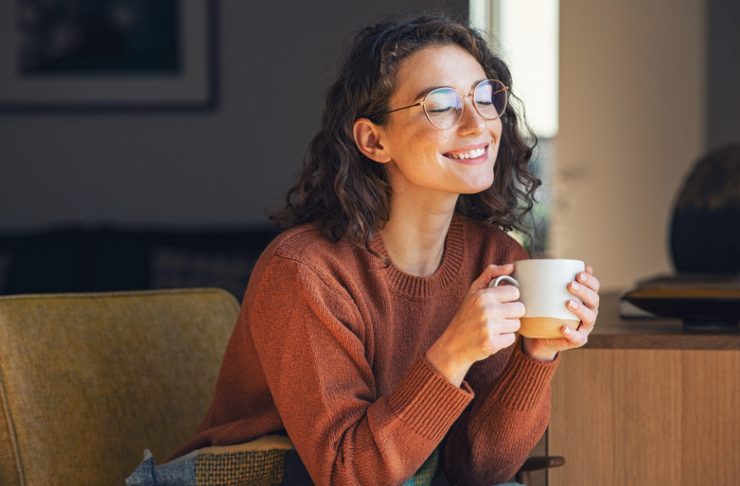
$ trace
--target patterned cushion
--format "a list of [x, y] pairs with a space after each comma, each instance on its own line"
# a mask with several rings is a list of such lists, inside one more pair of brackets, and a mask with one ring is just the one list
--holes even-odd
[[[212, 447], [199, 450], [195, 462], [195, 469], [196, 485], [212, 486], [221, 485], [240, 485], [247, 484], [257, 486], [263, 486], [282, 485], [287, 453], [293, 450], [292, 444], [286, 437], [278, 436], [265, 436], [249, 443], [240, 445], [225, 447]], [[310, 482], [302, 484], [311, 484], [306, 472], [305, 477]]]
[[[286, 436], [265, 436], [245, 444], [222, 447], [211, 447], [200, 449], [161, 466], [156, 466], [150, 453], [146, 451], [144, 460], [125, 482], [127, 486], [179, 485], [208, 486], [224, 485], [275, 486], [308, 486], [313, 484], [290, 441]], [[405, 482], [403, 486], [431, 486], [438, 466], [438, 454], [436, 449], [414, 476]]]

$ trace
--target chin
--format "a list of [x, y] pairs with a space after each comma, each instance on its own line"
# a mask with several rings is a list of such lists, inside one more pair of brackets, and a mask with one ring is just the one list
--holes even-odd
[[493, 177], [489, 180], [480, 182], [481, 183], [467, 184], [464, 189], [460, 191], [459, 190], [460, 194], [469, 195], [478, 194], [483, 192], [487, 190], [492, 186], [493, 182]]

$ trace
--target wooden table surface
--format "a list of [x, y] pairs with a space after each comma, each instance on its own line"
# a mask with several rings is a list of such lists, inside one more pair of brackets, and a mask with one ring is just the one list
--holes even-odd
[[693, 349], [740, 350], [740, 327], [737, 332], [727, 331], [685, 331], [682, 327], [682, 321], [678, 319], [627, 319], [619, 317], [619, 292], [607, 292], [602, 294], [599, 314], [596, 326], [590, 337], [586, 347], [594, 349], [602, 348], [625, 349]]

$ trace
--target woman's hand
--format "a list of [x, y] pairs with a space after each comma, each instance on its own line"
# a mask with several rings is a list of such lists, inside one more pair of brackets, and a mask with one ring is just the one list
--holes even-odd
[[511, 274], [515, 268], [513, 264], [499, 266], [490, 264], [472, 284], [459, 310], [444, 332], [427, 351], [426, 356], [433, 366], [457, 386], [461, 384], [467, 372], [474, 362], [482, 360], [513, 344], [516, 340], [516, 333], [520, 326], [520, 319], [524, 313], [524, 306], [519, 300], [519, 290], [514, 286], [487, 287], [492, 279], [498, 276]]
[[577, 274], [577, 281], [571, 282], [567, 289], [581, 300], [583, 305], [571, 299], [565, 304], [570, 311], [580, 318], [580, 324], [575, 330], [565, 326], [561, 327], [562, 338], [543, 339], [523, 337], [523, 348], [526, 354], [543, 361], [552, 360], [558, 352], [581, 347], [586, 344], [589, 335], [593, 329], [597, 318], [600, 298], [598, 294], [600, 282], [593, 274], [592, 266], [586, 266], [586, 271]]

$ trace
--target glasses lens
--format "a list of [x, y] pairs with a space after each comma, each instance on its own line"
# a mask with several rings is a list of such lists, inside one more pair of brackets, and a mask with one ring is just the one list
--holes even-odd
[[484, 80], [476, 86], [474, 93], [475, 106], [482, 117], [489, 119], [495, 119], [503, 114], [507, 105], [507, 88], [501, 81], [495, 80]]
[[452, 127], [460, 119], [463, 109], [463, 101], [458, 93], [454, 90], [450, 88], [439, 88], [430, 92], [426, 97], [424, 103], [424, 109], [429, 120], [436, 128], [445, 129]]

